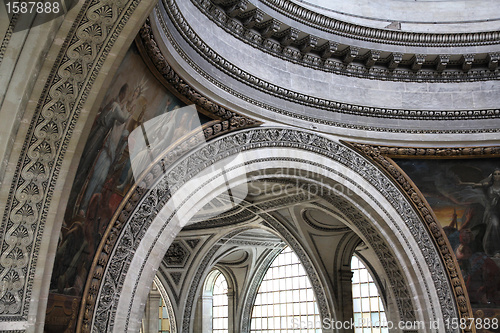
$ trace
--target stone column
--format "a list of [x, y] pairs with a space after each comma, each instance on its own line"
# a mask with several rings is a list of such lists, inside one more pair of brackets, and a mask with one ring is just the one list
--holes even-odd
[[159, 307], [161, 299], [160, 293], [156, 290], [152, 289], [149, 294], [146, 305], [144, 322], [144, 333], [158, 333], [159, 321]]
[[[339, 272], [339, 280], [340, 284], [339, 289], [339, 294], [341, 298], [339, 301], [341, 310], [338, 313], [342, 315], [342, 319], [338, 317], [338, 320], [346, 321], [350, 322], [353, 317], [353, 312], [352, 289], [352, 282], [353, 272], [349, 269], [340, 269]], [[343, 332], [349, 333], [350, 332], [354, 332], [354, 328], [344, 327]], [[349, 326], [348, 324], [343, 326]]]
[[212, 320], [213, 300], [213, 296], [211, 295], [203, 295], [202, 298], [202, 314], [201, 312], [202, 320], [202, 333], [211, 333], [212, 331]]

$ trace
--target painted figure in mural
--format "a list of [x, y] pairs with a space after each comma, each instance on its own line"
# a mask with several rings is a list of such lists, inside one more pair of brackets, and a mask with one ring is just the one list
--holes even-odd
[[117, 160], [122, 154], [127, 144], [127, 139], [129, 132], [126, 128], [132, 110], [127, 109], [127, 105], [133, 105], [139, 94], [136, 89], [130, 99], [121, 99], [120, 102], [115, 102], [107, 109], [103, 110], [100, 119], [104, 118], [100, 127], [103, 131], [109, 128], [105, 137], [103, 146], [99, 151], [98, 157], [92, 170], [83, 196], [78, 209], [84, 214], [87, 209], [90, 200], [93, 194], [100, 193], [107, 177], [113, 166]]
[[73, 186], [78, 191], [73, 191], [70, 195], [68, 206], [74, 209], [68, 209], [66, 213], [65, 220], [70, 221], [77, 212], [77, 199], [85, 185], [89, 175], [107, 136], [115, 124], [121, 124], [126, 122], [129, 117], [129, 113], [124, 110], [122, 106], [125, 104], [128, 91], [128, 84], [124, 84], [120, 89], [117, 97], [111, 100], [102, 110], [97, 117], [82, 155], [82, 160], [79, 165]]
[[474, 235], [470, 229], [466, 228], [462, 228], [459, 232], [459, 245], [455, 250], [455, 254], [461, 270], [469, 295], [470, 300], [472, 304], [492, 305], [496, 305], [500, 304], [500, 281], [498, 277], [500, 270], [492, 259], [482, 252], [475, 252], [471, 249], [474, 242]]
[[201, 134], [201, 127], [196, 109], [191, 107], [185, 107], [181, 108], [177, 105], [173, 109], [146, 122], [140, 125], [141, 127], [132, 132], [128, 139], [129, 143], [131, 167], [126, 178], [126, 182], [130, 182], [134, 176], [137, 179], [142, 172], [156, 159], [176, 143], [180, 139], [188, 134], [195, 135], [191, 132], [198, 127]]
[[[91, 206], [90, 212], [95, 213], [95, 194], [100, 196], [108, 173], [115, 158], [119, 155], [128, 134], [124, 128], [131, 114], [126, 109], [128, 85], [124, 84], [119, 91], [118, 96], [104, 107], [96, 120], [83, 154], [84, 159], [79, 166], [75, 184], [80, 191], [76, 191], [70, 198], [70, 204], [74, 205], [77, 200], [76, 195], [85, 187], [79, 207], [79, 212], [75, 215], [69, 213], [67, 217], [68, 227], [67, 231], [62, 233], [61, 242], [57, 249], [53, 278], [51, 282], [51, 289], [63, 294], [78, 294], [83, 286], [87, 267], [92, 259], [89, 255], [95, 251], [102, 227], [96, 217], [87, 215], [87, 207]], [[86, 187], [85, 180], [88, 180]]]
[[485, 233], [483, 237], [483, 248], [485, 253], [490, 256], [500, 257], [500, 168], [497, 168], [485, 179], [478, 183], [460, 183], [464, 185], [470, 185], [474, 188], [481, 189], [482, 193], [484, 196], [484, 204], [485, 210], [483, 220], [483, 222], [486, 227]]

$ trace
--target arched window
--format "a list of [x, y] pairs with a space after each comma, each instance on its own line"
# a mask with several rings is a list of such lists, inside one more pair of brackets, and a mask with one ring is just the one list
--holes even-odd
[[214, 268], [208, 274], [204, 283], [200, 306], [201, 316], [198, 316], [198, 321], [195, 325], [194, 331], [204, 333], [229, 333], [229, 318], [232, 313], [229, 308], [232, 303], [229, 298], [230, 297], [229, 292], [230, 286], [221, 270]]
[[364, 333], [368, 332], [377, 333], [388, 333], [387, 321], [383, 304], [376, 285], [369, 271], [357, 256], [352, 256], [351, 269], [353, 273], [352, 284], [353, 306], [353, 311], [355, 327], [355, 333]]
[[152, 331], [162, 333], [176, 333], [176, 327], [173, 308], [169, 299], [166, 291], [159, 279], [156, 276], [151, 288], [146, 302], [144, 315], [139, 333], [144, 333]]
[[251, 326], [251, 332], [279, 332], [304, 331], [303, 328], [309, 328], [308, 332], [320, 332], [321, 324], [315, 296], [310, 282], [306, 272], [298, 257], [291, 248], [286, 247], [275, 259], [265, 275], [258, 291], [252, 313]]
[[218, 275], [215, 280], [213, 287], [212, 324], [212, 333], [228, 333], [228, 285], [226, 280], [223, 274], [218, 270]]
[[158, 324], [159, 333], [172, 333], [171, 326], [171, 322], [166, 303], [162, 297], [159, 304], [159, 326]]

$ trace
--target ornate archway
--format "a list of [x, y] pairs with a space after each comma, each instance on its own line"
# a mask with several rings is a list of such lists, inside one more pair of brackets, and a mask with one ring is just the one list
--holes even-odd
[[[434, 320], [458, 317], [459, 313], [454, 288], [451, 283], [451, 273], [456, 267], [444, 266], [439, 249], [436, 245], [435, 234], [431, 234], [410, 201], [388, 176], [363, 157], [347, 146], [313, 133], [285, 128], [259, 128], [228, 135], [211, 141], [207, 145], [192, 152], [163, 173], [156, 173], [155, 165], [150, 168], [151, 173], [145, 176], [150, 189], [144, 190], [146, 183], [140, 183], [124, 205], [121, 213], [109, 229], [95, 270], [103, 273], [94, 276], [94, 293], [87, 295], [87, 306], [95, 304], [95, 312], [88, 324], [96, 331], [132, 331], [140, 319], [142, 299], [154, 276], [154, 272], [172, 240], [186, 222], [204, 205], [216, 196], [227, 179], [244, 182], [242, 175], [268, 167], [271, 160], [273, 165], [308, 170], [322, 178], [325, 186], [340, 183], [351, 191], [352, 197], [332, 196], [332, 204], [351, 220], [386, 265], [385, 269], [398, 296], [399, 319], [427, 322]], [[195, 177], [201, 170], [218, 163], [225, 165], [226, 171], [220, 174], [207, 174], [203, 178]], [[230, 161], [237, 153], [242, 159]], [[401, 281], [414, 281], [408, 285]]]

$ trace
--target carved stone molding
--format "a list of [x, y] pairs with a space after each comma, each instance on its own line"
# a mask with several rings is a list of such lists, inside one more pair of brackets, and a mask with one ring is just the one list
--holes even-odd
[[7, 47], [8, 43], [9, 43], [13, 33], [16, 24], [19, 17], [18, 13], [14, 14], [13, 14], [12, 18], [11, 18], [8, 26], [2, 41], [0, 45], [0, 64], [2, 63]]
[[[449, 54], [446, 62], [452, 70], [444, 71], [446, 66], [432, 66], [437, 62], [442, 65], [441, 59], [444, 55], [430, 54], [395, 53], [391, 51], [372, 49], [365, 49], [331, 40], [323, 40], [306, 32], [295, 29], [295, 35], [308, 35], [300, 40], [287, 38], [285, 43], [282, 36], [293, 28], [285, 28], [283, 23], [267, 14], [268, 19], [259, 26], [250, 28], [243, 24], [244, 13], [234, 16], [229, 15], [232, 7], [225, 7], [215, 4], [213, 0], [191, 0], [195, 6], [213, 22], [233, 36], [246, 43], [262, 51], [283, 59], [305, 66], [342, 75], [355, 76], [364, 78], [400, 81], [414, 81], [445, 82], [489, 80], [498, 78], [500, 73], [494, 69], [488, 69], [487, 54], [475, 54], [453, 55], [454, 61], [450, 61]], [[330, 45], [335, 45], [335, 49], [325, 56], [325, 49], [331, 50]], [[277, 27], [273, 32], [269, 32], [269, 26]], [[294, 52], [295, 48], [301, 52]], [[292, 44], [292, 49], [288, 48]]]
[[432, 209], [428, 204], [425, 198], [409, 178], [397, 165], [391, 158], [463, 158], [486, 157], [496, 157], [500, 156], [500, 146], [489, 147], [437, 148], [415, 148], [380, 146], [376, 146], [354, 143], [348, 144], [375, 163], [389, 175], [410, 200], [411, 204], [416, 208], [425, 224], [428, 231], [433, 235], [434, 245], [440, 249], [440, 253], [447, 269], [450, 280], [453, 287], [455, 296], [460, 313], [460, 318], [472, 318], [472, 313], [464, 283], [459, 271], [456, 259], [452, 252], [444, 232], [433, 213]]
[[63, 159], [80, 111], [106, 58], [126, 23], [140, 2], [139, 0], [113, 1], [87, 0], [70, 30], [45, 85], [34, 114], [25, 140], [11, 185], [0, 230], [1, 245], [2, 251], [0, 259], [0, 315], [3, 321], [26, 320], [31, 297], [31, 293], [41, 239], [56, 181], [59, 175]]
[[151, 61], [154, 67], [168, 85], [172, 86], [176, 91], [189, 101], [204, 109], [206, 111], [221, 118], [221, 121], [203, 130], [207, 140], [224, 133], [234, 130], [261, 124], [262, 123], [245, 116], [240, 115], [225, 108], [215, 103], [211, 100], [201, 94], [184, 81], [172, 68], [166, 61], [162, 54], [154, 37], [151, 28], [149, 17], [145, 23], [139, 34], [141, 38], [137, 40], [143, 47], [148, 57]]
[[183, 268], [185, 265], [191, 253], [185, 246], [182, 242], [178, 241], [174, 241], [170, 246], [167, 251], [163, 259], [165, 263], [166, 267], [172, 267]]
[[440, 47], [453, 47], [466, 46], [491, 45], [500, 43], [500, 31], [491, 31], [468, 33], [425, 33], [390, 30], [367, 27], [345, 22], [320, 14], [305, 8], [289, 0], [258, 0], [261, 2], [292, 19], [316, 28], [336, 35], [373, 42], [389, 44], [413, 46]]
[[[244, 130], [233, 134], [215, 139], [208, 143], [208, 148], [212, 153], [209, 157], [201, 150], [195, 151], [174, 167], [167, 170], [166, 174], [152, 170], [161, 170], [160, 165], [150, 168], [150, 175], [145, 175], [143, 181], [121, 207], [121, 213], [117, 213], [118, 218], [112, 221], [109, 233], [105, 235], [103, 241], [104, 247], [96, 259], [99, 263], [99, 267], [92, 267], [92, 292], [87, 295], [85, 311], [86, 331], [90, 329], [94, 310], [96, 314], [92, 324], [95, 331], [109, 331], [114, 325], [115, 315], [122, 286], [134, 253], [144, 234], [160, 210], [180, 186], [208, 165], [228, 156], [239, 153], [244, 150], [259, 149], [266, 147], [291, 147], [315, 152], [344, 165], [371, 183], [391, 204], [408, 226], [414, 240], [424, 255], [426, 265], [431, 266], [431, 277], [435, 285], [443, 319], [457, 317], [456, 308], [459, 307], [460, 316], [470, 316], [470, 306], [459, 291], [464, 289], [463, 281], [457, 277], [457, 265], [453, 262], [445, 261], [445, 266], [440, 258], [450, 254], [447, 246], [437, 245], [440, 234], [426, 231], [421, 218], [415, 212], [399, 188], [379, 169], [350, 148], [338, 144], [326, 138], [313, 133], [292, 129], [266, 128]], [[183, 175], [173, 183], [167, 181], [170, 174]], [[145, 265], [133, 268], [140, 276]], [[173, 214], [164, 221], [163, 229], [167, 226]], [[201, 184], [194, 192], [201, 190], [207, 184]], [[152, 184], [157, 184], [149, 190], [143, 190]], [[137, 284], [132, 292], [137, 293]], [[427, 297], [436, 297], [428, 293]], [[453, 286], [454, 295], [449, 281]]]
[[167, 292], [164, 285], [162, 284], [160, 279], [159, 278], [155, 276], [154, 282], [159, 291], [166, 306], [169, 320], [170, 322], [170, 328], [172, 332], [177, 332], [177, 328], [175, 314], [173, 307]]
[[[175, 49], [193, 69], [197, 71], [204, 78], [219, 88], [249, 103], [270, 111], [275, 113], [305, 121], [336, 127], [359, 130], [395, 133], [430, 134], [440, 134], [444, 133], [451, 134], [497, 133], [500, 129], [432, 129], [394, 128], [389, 128], [385, 127], [353, 124], [322, 119], [312, 116], [299, 114], [261, 102], [244, 94], [242, 94], [214, 78], [208, 73], [201, 69], [196, 63], [191, 60], [173, 39], [169, 31], [165, 29], [165, 34]], [[162, 66], [164, 59], [160, 52], [154, 60], [155, 66]], [[343, 103], [338, 105], [340, 107], [356, 111], [357, 107]], [[482, 110], [478, 112], [484, 116], [488, 115], [488, 110]], [[396, 111], [395, 114], [403, 113], [402, 114], [413, 112], [414, 111]], [[466, 111], [471, 117], [474, 111]], [[151, 37], [156, 46], [157, 42], [152, 35]], [[381, 109], [380, 112], [387, 113], [387, 109]], [[160, 17], [160, 24], [162, 23]], [[449, 116], [452, 117], [451, 113]]]
[[[255, 89], [287, 101], [331, 112], [383, 118], [420, 120], [450, 120], [487, 119], [500, 118], [500, 109], [476, 110], [411, 110], [382, 108], [350, 104], [311, 96], [295, 91], [289, 90], [255, 76], [241, 69], [221, 56], [200, 38], [186, 21], [174, 0], [162, 0], [163, 4], [170, 20], [187, 43], [203, 57], [207, 62], [231, 77]], [[176, 50], [192, 68], [202, 73], [201, 68], [190, 59], [173, 38], [167, 28], [164, 18], [157, 8], [156, 16], [165, 35]], [[247, 101], [252, 99], [231, 89], [231, 93]], [[219, 86], [222, 86], [207, 74], [202, 75]], [[294, 115], [298, 118], [309, 118], [311, 117]], [[291, 113], [283, 110], [279, 113], [289, 114]], [[264, 105], [260, 102], [253, 102], [253, 104]], [[163, 58], [161, 53], [156, 56]], [[349, 127], [345, 123], [343, 127]], [[277, 108], [272, 109], [280, 112]], [[228, 92], [230, 89], [225, 88]]]
[[459, 148], [451, 147], [431, 147], [433, 148], [407, 147], [379, 146], [353, 144], [356, 148], [369, 156], [383, 156], [393, 158], [457, 158], [500, 157], [500, 146], [478, 147], [463, 147]]
[[[0, 259], [0, 315], [3, 321], [18, 320], [26, 320], [41, 239], [54, 189], [66, 151], [81, 109], [106, 58], [126, 23], [140, 2], [139, 0], [115, 1], [87, 0], [70, 30], [48, 78], [29, 128], [12, 183], [0, 231], [2, 251]], [[222, 119], [211, 124], [203, 130], [207, 139], [231, 130], [259, 124], [248, 118], [240, 116], [222, 108], [200, 95], [185, 83], [169, 68], [165, 68], [164, 74], [170, 78], [176, 89], [182, 92], [194, 102]]]

